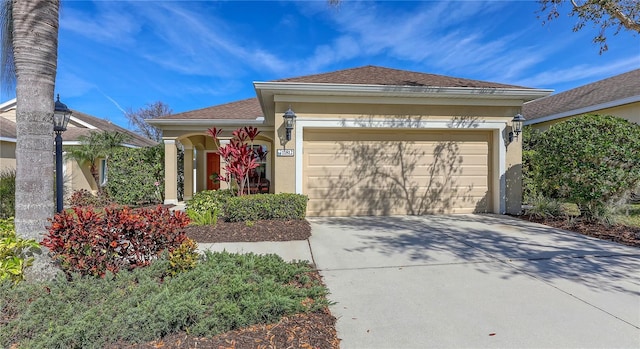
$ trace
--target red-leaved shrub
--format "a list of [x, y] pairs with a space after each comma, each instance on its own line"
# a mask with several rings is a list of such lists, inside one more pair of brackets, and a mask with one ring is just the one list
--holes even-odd
[[189, 224], [188, 217], [181, 211], [171, 212], [159, 205], [156, 209], [137, 209], [108, 207], [98, 212], [90, 207], [73, 207], [73, 214], [64, 211], [55, 215], [50, 221], [51, 225], [41, 244], [49, 249], [52, 256], [61, 266], [66, 274], [79, 273], [83, 275], [104, 276], [107, 270], [116, 273], [123, 268], [130, 269], [148, 265], [165, 250], [170, 252], [179, 247], [186, 238], [183, 228]]

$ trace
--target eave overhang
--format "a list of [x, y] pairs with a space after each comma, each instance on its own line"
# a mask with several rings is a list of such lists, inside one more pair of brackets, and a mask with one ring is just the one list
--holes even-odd
[[264, 118], [251, 120], [252, 119], [151, 119], [147, 120], [148, 123], [163, 130], [171, 130], [204, 132], [209, 128], [216, 126], [223, 126], [228, 128], [232, 128], [248, 126], [253, 126], [257, 127], [265, 125]]
[[391, 104], [438, 105], [481, 105], [504, 106], [520, 106], [525, 102], [548, 96], [554, 90], [544, 89], [483, 87], [454, 87], [420, 86], [370, 85], [284, 82], [254, 82], [254, 87], [265, 116], [274, 115], [275, 102], [311, 102]]

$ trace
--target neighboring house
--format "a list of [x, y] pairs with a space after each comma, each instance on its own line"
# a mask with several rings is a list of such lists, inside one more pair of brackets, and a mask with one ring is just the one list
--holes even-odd
[[[232, 130], [245, 126], [255, 126], [262, 132], [255, 143], [269, 152], [263, 166], [272, 193], [291, 192], [309, 196], [307, 215], [312, 216], [378, 215], [476, 212], [519, 213], [521, 208], [521, 144], [518, 138], [509, 141], [512, 120], [525, 102], [549, 95], [552, 91], [371, 66], [266, 82], [253, 82], [257, 97], [154, 119], [148, 122], [163, 130], [165, 149], [165, 203], [177, 203], [177, 144], [184, 146], [184, 173], [195, 171], [195, 179], [185, 176], [185, 200], [195, 192], [218, 187], [208, 179], [212, 173], [220, 173], [223, 167], [214, 141], [206, 135], [206, 130], [214, 126], [223, 129], [222, 138], [230, 138]], [[290, 141], [286, 141], [283, 115], [290, 108], [297, 116]]]
[[[105, 120], [74, 110], [73, 111], [66, 131], [62, 135], [64, 148], [81, 144], [78, 140], [80, 136], [88, 136], [90, 132], [114, 131], [127, 134], [128, 140], [125, 146], [136, 147], [155, 146], [156, 142], [145, 138]], [[16, 146], [16, 98], [0, 105], [0, 170], [16, 169], [16, 158], [15, 154]], [[84, 189], [95, 191], [98, 187], [90, 173], [88, 165], [80, 166], [74, 161], [66, 160], [63, 164], [65, 183], [65, 190], [67, 194], [75, 190]], [[98, 160], [98, 167], [101, 183], [106, 179], [104, 160]], [[52, 136], [52, 156], [54, 156], [54, 136]]]
[[640, 124], [640, 69], [635, 70], [582, 86], [560, 93], [525, 103], [522, 108], [525, 119], [524, 125], [530, 125], [536, 129], [545, 130], [553, 124], [577, 116], [585, 114], [596, 114], [617, 116], [636, 123]]

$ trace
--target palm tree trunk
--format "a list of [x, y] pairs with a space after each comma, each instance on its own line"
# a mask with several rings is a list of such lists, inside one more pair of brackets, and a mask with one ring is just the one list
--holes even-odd
[[[41, 241], [46, 230], [47, 220], [54, 214], [53, 185], [54, 162], [53, 149], [53, 131], [52, 118], [54, 106], [54, 85], [56, 76], [59, 14], [59, 0], [13, 0], [13, 43], [16, 77], [16, 93], [17, 101], [16, 124], [17, 139], [16, 148], [16, 214], [15, 225], [17, 235], [23, 238], [30, 238]], [[33, 281], [51, 278], [56, 271], [47, 255], [47, 250], [37, 256], [33, 266], [26, 271], [26, 280]]]

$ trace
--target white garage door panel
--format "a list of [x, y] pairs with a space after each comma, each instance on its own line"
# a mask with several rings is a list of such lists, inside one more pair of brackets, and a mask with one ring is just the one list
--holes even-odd
[[453, 213], [485, 212], [489, 207], [489, 171], [490, 165], [489, 150], [490, 132], [436, 132], [391, 130], [387, 131], [347, 130], [305, 130], [303, 137], [303, 191], [309, 197], [308, 216], [384, 215], [405, 214]]

